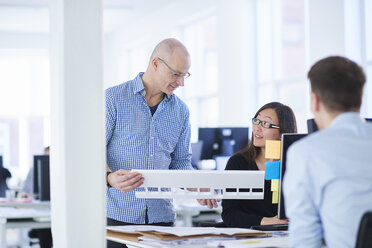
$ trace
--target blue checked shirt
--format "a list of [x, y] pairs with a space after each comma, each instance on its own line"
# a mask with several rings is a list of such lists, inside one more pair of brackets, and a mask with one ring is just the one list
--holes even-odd
[[[106, 90], [106, 132], [107, 164], [112, 171], [137, 169], [175, 169], [188, 170], [192, 169], [191, 162], [189, 109], [176, 95], [165, 95], [153, 116], [145, 99], [145, 89], [141, 78], [144, 73], [139, 73], [135, 79]], [[135, 197], [135, 190], [124, 193], [112, 187], [107, 189], [107, 217], [119, 221], [144, 225], [147, 212], [148, 223], [174, 222], [175, 216], [172, 201], [168, 199], [144, 199]]]

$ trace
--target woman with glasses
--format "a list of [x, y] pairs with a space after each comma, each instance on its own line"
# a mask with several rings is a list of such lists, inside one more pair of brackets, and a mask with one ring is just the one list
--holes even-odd
[[[261, 107], [252, 119], [252, 137], [248, 146], [234, 154], [229, 160], [226, 166], [226, 170], [265, 170], [265, 162], [272, 161], [265, 158], [265, 144], [266, 140], [280, 140], [282, 133], [296, 133], [297, 131], [295, 116], [291, 108], [278, 102], [271, 102]], [[277, 217], [277, 204], [272, 204], [272, 197], [270, 181], [265, 181], [264, 200], [223, 200], [222, 205], [222, 218], [225, 224], [229, 227], [249, 228], [256, 225], [287, 224], [288, 220], [279, 220]]]

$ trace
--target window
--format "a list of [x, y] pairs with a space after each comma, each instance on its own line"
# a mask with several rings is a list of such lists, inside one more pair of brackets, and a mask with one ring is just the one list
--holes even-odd
[[191, 60], [192, 65], [190, 69], [191, 76], [185, 83], [187, 87], [184, 87], [181, 91], [181, 95], [189, 107], [191, 115], [192, 140], [196, 142], [198, 133], [196, 128], [200, 127], [213, 126], [218, 126], [218, 93], [219, 89], [218, 84], [218, 70], [217, 41], [217, 17], [213, 14], [206, 17], [204, 17], [184, 26], [184, 45], [188, 48], [192, 61]]
[[366, 100], [367, 104], [367, 116], [365, 117], [371, 118], [372, 116], [372, 61], [372, 45], [371, 47], [372, 41], [372, 0], [364, 0], [364, 17], [365, 15], [364, 24], [365, 30], [363, 30], [365, 33], [364, 38], [365, 36], [365, 43], [364, 41], [365, 47], [361, 50], [366, 54], [365, 61], [365, 70], [367, 77], [367, 83], [365, 87], [365, 95], [364, 100]]
[[43, 153], [44, 146], [49, 145], [50, 136], [49, 131], [49, 111], [50, 107], [49, 98], [49, 63], [48, 52], [45, 50], [0, 49], [0, 90], [0, 154], [2, 154], [4, 159], [4, 166], [11, 170], [13, 177], [11, 181], [12, 186], [17, 186], [21, 179], [25, 178], [30, 166], [32, 165], [32, 155]]
[[298, 122], [298, 128], [300, 132], [306, 131], [306, 114], [308, 94], [308, 87], [305, 75], [305, 48], [304, 25], [304, 1], [292, 0], [284, 0], [280, 1], [274, 0], [261, 0], [257, 2], [257, 46], [258, 52], [257, 61], [258, 67], [257, 71], [258, 79], [258, 105], [261, 106], [271, 101], [279, 101], [291, 107], [295, 112]]

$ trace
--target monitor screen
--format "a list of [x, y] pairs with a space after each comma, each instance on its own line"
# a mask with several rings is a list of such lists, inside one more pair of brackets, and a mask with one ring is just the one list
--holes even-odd
[[198, 141], [200, 142], [191, 143], [192, 156], [191, 161], [192, 166], [196, 169], [198, 169], [198, 162], [200, 161], [201, 157], [202, 149], [203, 145], [203, 141]]
[[216, 168], [216, 170], [225, 170], [225, 168], [230, 157], [231, 156], [215, 156]]
[[285, 213], [284, 198], [282, 192], [282, 179], [283, 179], [286, 167], [286, 163], [287, 151], [288, 149], [293, 143], [306, 136], [308, 134], [296, 134], [292, 133], [290, 134], [282, 134], [282, 136], [281, 143], [282, 141], [281, 150], [280, 173], [280, 181], [279, 192], [278, 213], [278, 218], [281, 219], [285, 219], [287, 218]]
[[231, 156], [236, 152], [242, 149], [248, 145], [249, 137], [249, 127], [218, 127], [216, 128], [199, 128], [199, 141], [203, 141], [203, 146], [202, 150], [201, 159], [214, 159], [215, 156]]
[[35, 155], [34, 158], [34, 173], [33, 188], [34, 198], [43, 201], [50, 201], [50, 185], [49, 164], [49, 155]]

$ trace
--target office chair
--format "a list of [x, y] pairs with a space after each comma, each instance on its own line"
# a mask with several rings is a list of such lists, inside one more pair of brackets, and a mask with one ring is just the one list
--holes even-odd
[[356, 248], [367, 248], [372, 247], [372, 212], [367, 212], [362, 216], [361, 220], [358, 233], [357, 239]]
[[51, 248], [53, 245], [51, 230], [50, 228], [47, 228], [43, 229], [31, 229], [28, 234], [28, 235], [31, 239], [29, 243], [30, 246], [36, 245], [38, 244], [40, 248]]

